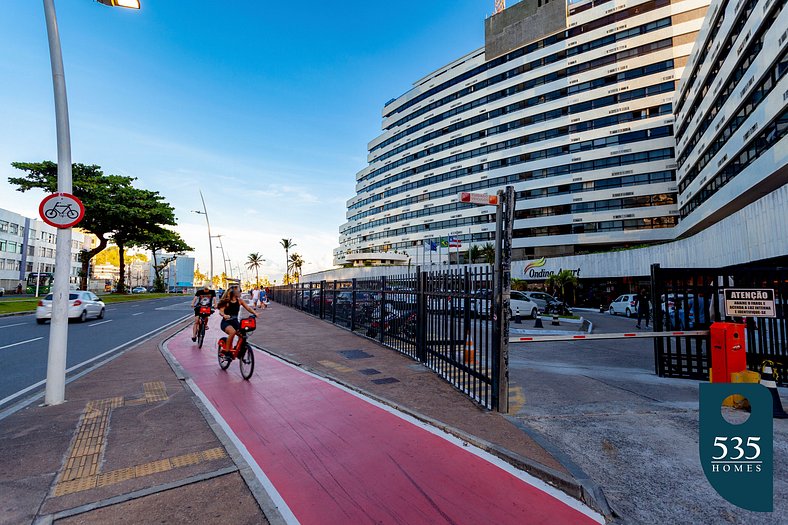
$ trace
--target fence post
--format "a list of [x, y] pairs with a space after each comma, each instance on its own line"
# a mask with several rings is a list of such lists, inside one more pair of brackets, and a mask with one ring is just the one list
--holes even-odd
[[386, 284], [386, 277], [382, 276], [380, 281], [381, 285], [380, 312], [379, 338], [381, 343], [384, 343], [385, 333], [385, 325], [386, 313], [385, 302], [386, 298], [385, 294]]
[[338, 287], [338, 281], [334, 280], [333, 292], [332, 305], [332, 324], [336, 324], [336, 311], [337, 307]]
[[350, 328], [351, 332], [354, 332], [356, 329], [356, 307], [357, 299], [356, 295], [357, 283], [357, 279], [353, 277], [352, 282], [352, 290], [351, 294], [352, 298], [351, 303]]
[[320, 283], [319, 298], [319, 316], [321, 320], [325, 318], [325, 307], [326, 295], [325, 296], [326, 289], [326, 285], [325, 287], [326, 281], [322, 279]]
[[416, 294], [417, 292], [417, 322], [416, 345], [416, 350], [417, 356], [420, 362], [425, 363], [427, 359], [426, 339], [427, 329], [427, 296], [426, 292], [427, 286], [427, 272], [421, 272], [421, 268], [417, 266]]
[[[653, 263], [651, 266], [651, 295], [653, 310], [653, 327], [655, 331], [662, 331], [662, 312], [660, 294], [659, 277], [660, 263]], [[655, 366], [655, 372], [659, 377], [663, 377], [662, 357], [663, 353], [663, 338], [659, 337], [655, 337], [653, 341]], [[666, 298], [666, 306], [667, 304], [667, 296]]]

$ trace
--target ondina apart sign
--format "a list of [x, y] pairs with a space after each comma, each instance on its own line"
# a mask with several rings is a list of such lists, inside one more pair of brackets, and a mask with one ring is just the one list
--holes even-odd
[[[557, 274], [564, 270], [570, 270], [575, 276], [579, 278], [581, 273], [581, 268], [563, 268], [550, 266], [547, 259], [543, 257], [535, 260], [513, 262], [513, 269], [512, 276], [516, 278], [531, 280], [542, 280], [547, 279], [550, 275]], [[523, 269], [520, 272], [518, 266], [522, 266]]]

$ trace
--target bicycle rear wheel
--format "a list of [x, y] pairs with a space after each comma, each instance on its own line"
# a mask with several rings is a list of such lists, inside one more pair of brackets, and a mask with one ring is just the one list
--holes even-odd
[[205, 321], [201, 319], [198, 329], [197, 339], [198, 347], [199, 348], [201, 349], [203, 345], [205, 334]]
[[243, 352], [243, 356], [239, 359], [239, 363], [241, 371], [242, 377], [246, 380], [250, 379], [254, 371], [254, 354], [252, 348], [248, 344], [244, 343], [245, 345], [245, 351]]

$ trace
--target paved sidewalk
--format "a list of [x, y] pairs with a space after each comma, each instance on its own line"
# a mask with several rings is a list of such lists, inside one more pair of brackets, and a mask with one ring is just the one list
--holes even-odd
[[[165, 343], [165, 350], [172, 355], [188, 382], [250, 464], [286, 522], [309, 524], [380, 523], [489, 523], [518, 525], [524, 523], [589, 524], [603, 521], [602, 517], [562, 492], [471, 445], [391, 408], [262, 352], [256, 352], [256, 371], [249, 381], [242, 380], [237, 362], [226, 371], [219, 370], [215, 352], [219, 320], [214, 316], [204, 349], [199, 350], [184, 331]], [[547, 453], [516, 430], [496, 423], [504, 418], [481, 411], [432, 374], [420, 372], [394, 352], [359, 339], [353, 335], [299, 313], [276, 306], [262, 315], [257, 324], [267, 343], [273, 343], [274, 326], [282, 326], [280, 343], [293, 352], [314, 350], [315, 356], [330, 349], [361, 349], [382, 356], [364, 359], [366, 366], [375, 366], [388, 380], [395, 371], [403, 379], [385, 385], [421, 389], [410, 396], [426, 402], [433, 410], [439, 402], [442, 413], [471, 421], [488, 426], [472, 429], [493, 438], [510, 432], [518, 449], [536, 454], [560, 467]], [[332, 371], [351, 374], [352, 368], [322, 359], [321, 365]]]
[[116, 359], [66, 386], [66, 403], [51, 407], [29, 406], [0, 421], [0, 523], [208, 523], [266, 523], [265, 518], [231, 458], [195, 404], [193, 395], [185, 389], [159, 351], [159, 342], [177, 331], [176, 327], [128, 351]]

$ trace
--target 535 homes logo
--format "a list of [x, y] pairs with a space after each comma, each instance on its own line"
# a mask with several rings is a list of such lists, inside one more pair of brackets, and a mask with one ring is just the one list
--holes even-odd
[[[533, 261], [529, 261], [525, 266], [523, 272], [523, 276], [528, 279], [545, 279], [551, 275], [561, 273], [563, 269], [554, 270], [545, 268], [548, 260], [544, 257]], [[580, 273], [580, 268], [570, 270], [575, 276], [579, 277]]]

